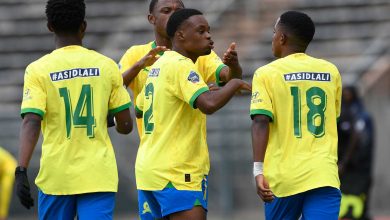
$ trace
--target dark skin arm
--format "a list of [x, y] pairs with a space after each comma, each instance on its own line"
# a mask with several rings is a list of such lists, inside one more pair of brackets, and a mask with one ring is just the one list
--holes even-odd
[[251, 85], [246, 82], [239, 79], [233, 79], [228, 82], [224, 87], [218, 90], [215, 90], [202, 93], [196, 100], [195, 102], [195, 106], [201, 111], [205, 114], [212, 114], [221, 108], [233, 97], [236, 92], [240, 90], [244, 90], [251, 91]]
[[34, 150], [39, 138], [41, 127], [41, 118], [39, 115], [32, 113], [27, 113], [24, 117], [22, 123], [20, 133], [20, 138], [19, 158], [18, 165], [22, 167], [27, 168], [31, 159]]
[[158, 53], [167, 50], [167, 48], [163, 46], [157, 46], [157, 47], [151, 50], [141, 59], [132, 66], [132, 67], [127, 70], [122, 74], [123, 80], [123, 84], [127, 87], [129, 86], [132, 81], [138, 74], [142, 69], [152, 65], [159, 58]]
[[[252, 140], [253, 154], [253, 158], [255, 162], [264, 162], [265, 153], [267, 148], [269, 133], [269, 127], [270, 117], [263, 115], [254, 115], [252, 123]], [[273, 194], [269, 187], [269, 185], [267, 181], [262, 174], [255, 176], [257, 193], [264, 202], [270, 202], [274, 199]]]
[[143, 117], [143, 112], [135, 111], [136, 118], [138, 118], [138, 119]]
[[225, 65], [227, 65], [227, 67], [222, 68], [220, 74], [220, 80], [224, 82], [227, 82], [233, 78], [242, 79], [242, 69], [239, 63], [238, 59], [238, 55], [236, 49], [236, 43], [233, 42], [226, 51], [223, 56], [222, 60]]
[[339, 162], [339, 174], [342, 175], [345, 171], [346, 166], [348, 166], [356, 151], [360, 137], [359, 139], [360, 133], [355, 129], [354, 128], [351, 135], [351, 139], [347, 147], [347, 149], [344, 157], [342, 161]]
[[114, 116], [116, 121], [116, 129], [118, 133], [123, 134], [128, 134], [132, 131], [133, 127], [133, 124], [132, 119], [130, 115], [130, 110], [128, 109], [116, 113]]

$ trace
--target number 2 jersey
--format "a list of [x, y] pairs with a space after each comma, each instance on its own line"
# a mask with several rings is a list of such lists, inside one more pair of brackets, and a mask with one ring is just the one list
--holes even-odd
[[208, 87], [203, 80], [202, 76], [198, 72], [196, 65], [188, 58], [174, 51], [166, 51], [164, 55], [156, 61], [149, 72], [144, 89], [137, 98], [137, 111], [143, 111], [143, 121], [142, 125], [144, 134], [141, 137], [141, 141], [137, 156], [135, 168], [136, 174], [137, 189], [142, 190], [162, 190], [170, 181], [177, 190], [187, 190], [202, 191], [201, 184], [205, 174], [207, 176], [209, 169], [209, 160], [208, 149], [206, 139], [206, 130], [205, 115], [194, 106], [195, 100], [203, 93], [208, 91]]
[[94, 192], [117, 192], [118, 176], [114, 151], [107, 130], [107, 113], [115, 114], [130, 107], [130, 97], [123, 86], [123, 82], [117, 64], [112, 60], [94, 51], [78, 46], [68, 46], [56, 50], [27, 66], [24, 78], [24, 91], [21, 112], [22, 118], [27, 113], [35, 113], [42, 117], [42, 126], [43, 140], [39, 174], [36, 179], [36, 184], [45, 194], [60, 195], [76, 194]]
[[250, 111], [251, 116], [259, 114], [266, 115], [271, 118], [269, 138], [264, 161], [264, 176], [268, 180], [271, 189], [276, 196], [283, 197], [292, 195], [316, 188], [327, 186], [338, 188], [340, 184], [338, 176], [337, 157], [337, 119], [340, 115], [341, 97], [341, 78], [337, 68], [332, 64], [324, 60], [314, 58], [302, 53], [297, 53], [277, 60], [256, 70], [253, 80], [253, 87]]

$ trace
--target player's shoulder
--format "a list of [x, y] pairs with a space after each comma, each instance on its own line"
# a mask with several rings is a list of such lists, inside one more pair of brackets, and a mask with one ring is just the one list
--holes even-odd
[[105, 66], [118, 68], [118, 66], [116, 62], [111, 58], [94, 50], [90, 49], [88, 49], [89, 56], [92, 58], [88, 61], [94, 60], [95, 63], [96, 59], [98, 61], [97, 64], [99, 64], [101, 66]]
[[282, 60], [278, 59], [276, 60], [275, 60], [270, 63], [266, 64], [262, 66], [261, 66], [255, 70], [254, 77], [265, 77], [273, 75], [271, 74], [277, 71], [280, 66], [281, 61]]
[[26, 70], [26, 72], [37, 74], [42, 73], [44, 72], [40, 70], [53, 63], [52, 62], [51, 59], [51, 54], [47, 54], [43, 56], [34, 61], [27, 65]]
[[143, 55], [150, 51], [153, 47], [154, 41], [150, 42], [145, 44], [133, 45], [129, 48], [126, 51], [124, 55], [125, 56]]

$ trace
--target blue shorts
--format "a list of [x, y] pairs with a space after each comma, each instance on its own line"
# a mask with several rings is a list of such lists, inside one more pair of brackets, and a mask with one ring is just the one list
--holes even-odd
[[51, 195], [45, 194], [41, 191], [39, 191], [38, 200], [38, 215], [40, 220], [73, 220], [77, 216], [77, 220], [113, 220], [113, 212], [115, 204], [115, 192], [103, 192], [91, 193], [72, 195]]
[[170, 182], [163, 190], [156, 191], [152, 191], [138, 190], [138, 195], [139, 215], [141, 220], [153, 220], [156, 218], [162, 218], [169, 215], [173, 213], [187, 210], [191, 210], [195, 206], [201, 206], [207, 211], [208, 192], [207, 183], [207, 175], [202, 182], [202, 191], [179, 190], [175, 189]]
[[291, 196], [278, 198], [276, 196], [273, 201], [269, 203], [265, 203], [265, 214], [266, 220], [295, 220], [299, 219], [300, 216], [302, 220], [338, 220], [338, 216], [340, 208], [341, 193], [339, 189], [331, 187], [321, 187]]

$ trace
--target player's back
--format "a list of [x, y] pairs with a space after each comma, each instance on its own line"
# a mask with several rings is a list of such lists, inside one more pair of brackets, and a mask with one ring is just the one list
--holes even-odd
[[[261, 103], [261, 111], [273, 118], [270, 128], [270, 135], [265, 158], [265, 175], [270, 182], [275, 194], [279, 196], [287, 196], [324, 185], [338, 187], [339, 183], [337, 172], [337, 118], [340, 113], [341, 79], [336, 67], [327, 61], [314, 58], [302, 53], [297, 53], [277, 60], [257, 70], [254, 83], [259, 83], [264, 86], [257, 95], [253, 93], [252, 104]], [[267, 97], [260, 93], [267, 93]]]
[[[115, 191], [117, 187], [117, 173], [114, 152], [108, 135], [106, 118], [109, 111], [115, 111], [121, 98], [127, 98], [117, 91], [118, 86], [121, 87], [122, 83], [118, 68], [114, 61], [94, 51], [78, 46], [68, 46], [56, 50], [29, 65], [26, 69], [24, 95], [22, 107], [22, 114], [32, 112], [41, 115], [43, 119], [42, 125], [43, 138], [41, 168], [36, 183], [46, 194], [73, 194], [87, 192], [92, 189], [96, 191]], [[49, 174], [52, 181], [46, 181]], [[86, 173], [81, 179], [80, 173]]]

